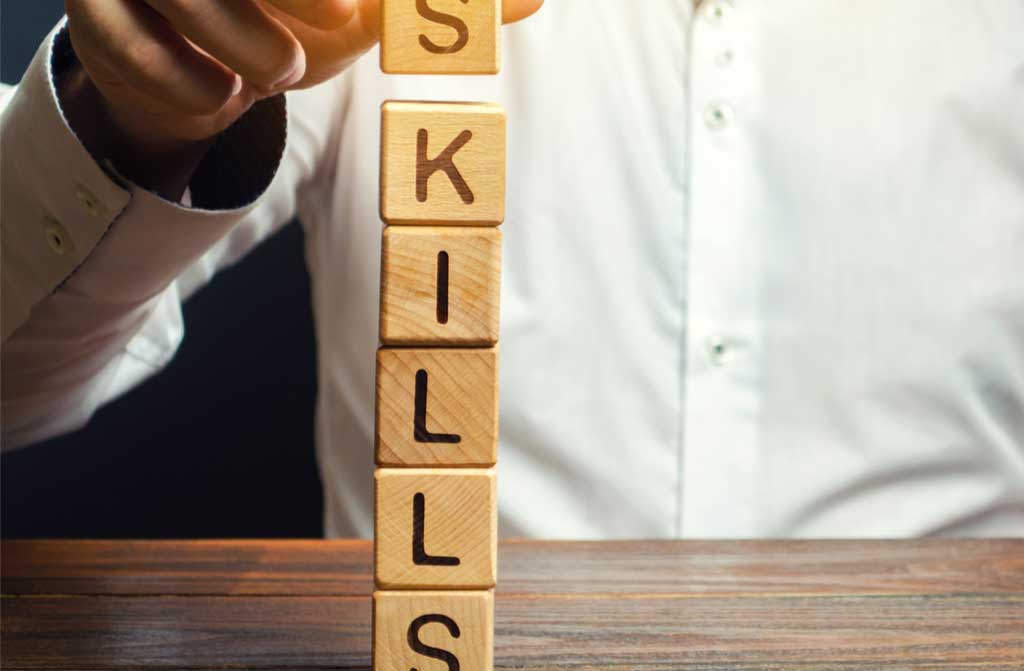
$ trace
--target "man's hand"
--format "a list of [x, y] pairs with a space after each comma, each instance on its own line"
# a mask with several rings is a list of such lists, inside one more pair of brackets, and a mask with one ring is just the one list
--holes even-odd
[[[229, 126], [259, 99], [287, 90], [312, 86], [341, 72], [376, 43], [379, 35], [379, 0], [65, 0], [71, 40], [85, 71], [62, 89], [62, 102], [74, 127], [87, 144], [111, 144], [113, 135], [122, 147], [113, 154], [135, 153], [140, 159], [180, 161], [188, 174], [210, 139]], [[528, 16], [538, 9], [544, 0], [503, 0], [503, 19], [508, 23]], [[157, 190], [166, 191], [167, 176], [151, 176]], [[102, 114], [104, 129], [78, 127], [98, 124], [89, 117]]]

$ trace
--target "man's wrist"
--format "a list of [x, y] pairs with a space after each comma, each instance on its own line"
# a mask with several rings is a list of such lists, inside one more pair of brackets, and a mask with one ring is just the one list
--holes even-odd
[[162, 138], [151, 129], [141, 128], [142, 124], [111, 108], [80, 63], [73, 63], [55, 82], [59, 101], [65, 117], [78, 138], [98, 163], [109, 162], [122, 177], [173, 202], [179, 202], [214, 139], [197, 141]]

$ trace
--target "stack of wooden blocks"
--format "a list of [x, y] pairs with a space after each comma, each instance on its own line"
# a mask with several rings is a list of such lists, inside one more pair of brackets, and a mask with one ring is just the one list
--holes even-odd
[[[505, 159], [505, 114], [497, 104], [484, 103], [418, 102], [388, 101], [382, 107], [380, 210], [387, 227], [383, 232], [380, 328], [376, 397], [375, 572], [373, 659], [375, 671], [433, 670], [490, 671], [493, 665], [493, 615], [497, 544], [496, 477], [498, 409], [498, 355], [501, 237], [498, 227], [504, 219]], [[500, 62], [501, 0], [382, 0], [381, 69], [390, 74], [497, 74]]]

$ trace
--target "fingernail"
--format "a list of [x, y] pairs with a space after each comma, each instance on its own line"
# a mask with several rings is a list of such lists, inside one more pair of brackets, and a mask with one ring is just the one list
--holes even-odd
[[243, 81], [240, 75], [235, 74], [231, 93], [231, 97], [237, 96], [241, 91], [243, 87]]

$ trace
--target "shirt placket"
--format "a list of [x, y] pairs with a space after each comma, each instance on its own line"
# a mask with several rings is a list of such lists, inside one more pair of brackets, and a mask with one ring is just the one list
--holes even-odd
[[746, 46], [750, 35], [749, 2], [710, 0], [698, 7], [691, 29], [690, 120], [690, 188], [687, 365], [685, 375], [682, 534], [686, 536], [748, 536], [755, 533], [755, 497], [757, 473], [756, 435], [759, 379], [759, 327], [756, 317], [757, 295], [758, 245], [744, 201], [745, 187], [749, 187], [749, 136], [753, 121], [745, 117], [753, 79]]

